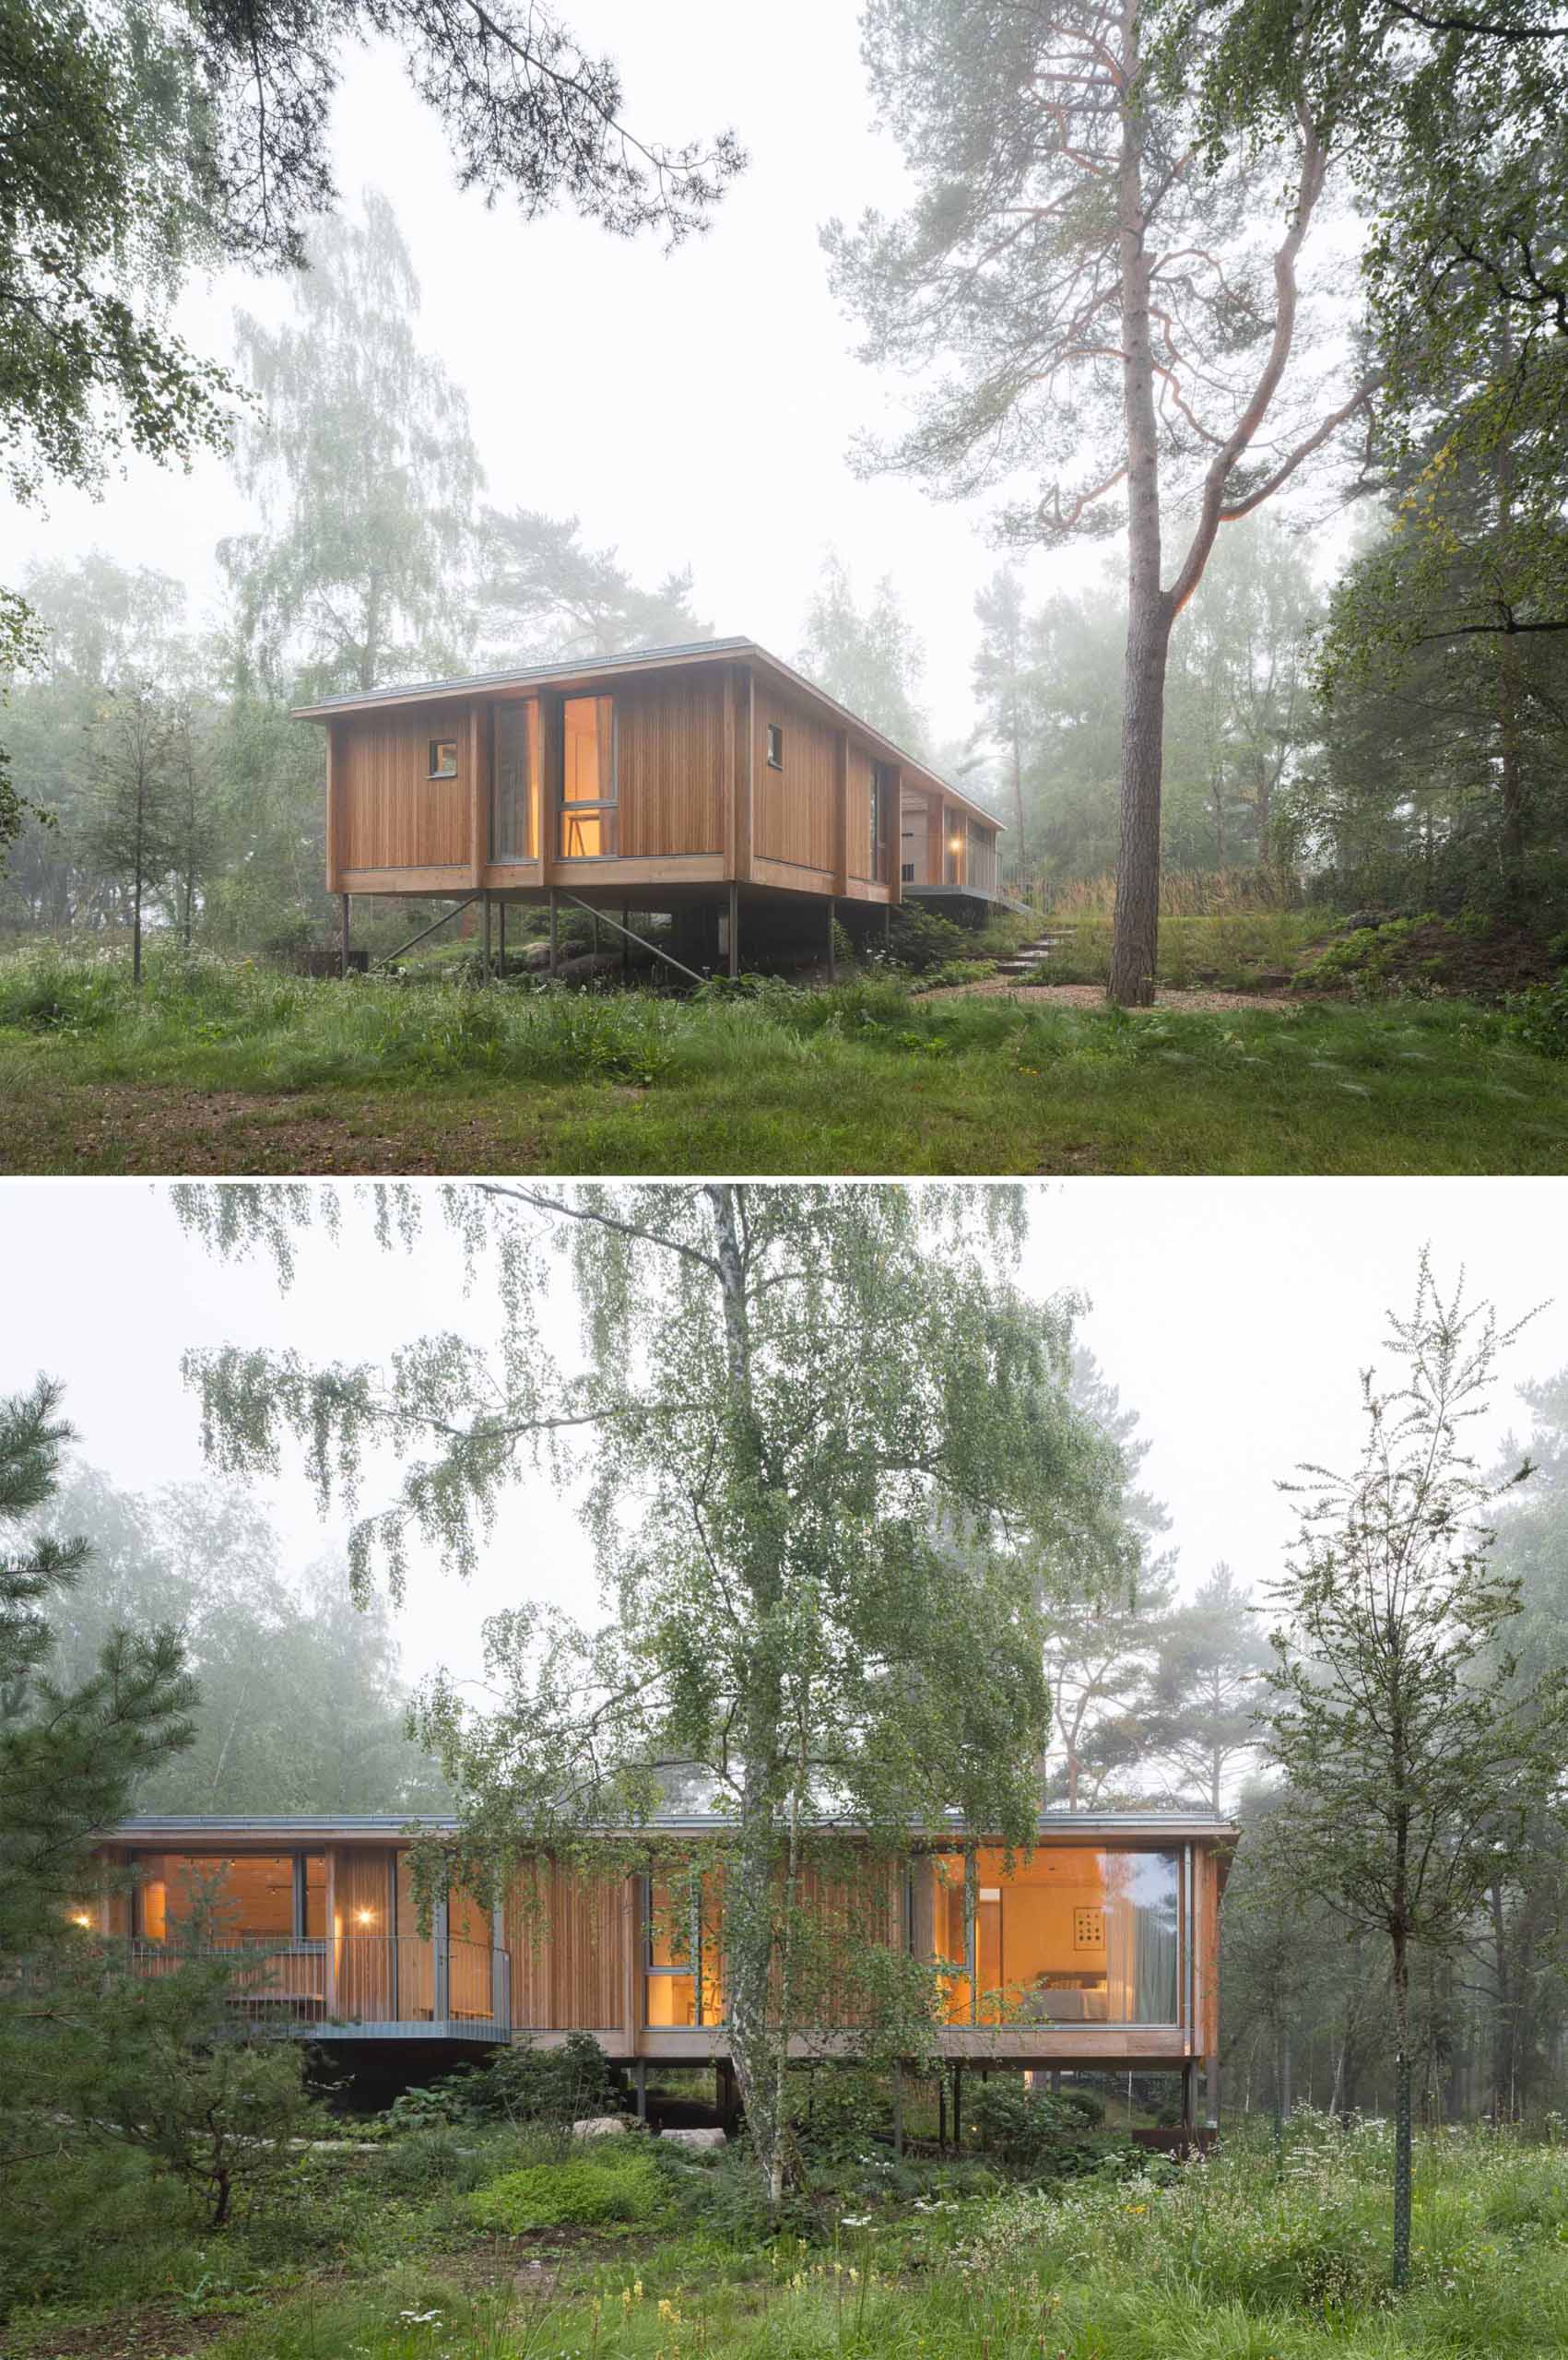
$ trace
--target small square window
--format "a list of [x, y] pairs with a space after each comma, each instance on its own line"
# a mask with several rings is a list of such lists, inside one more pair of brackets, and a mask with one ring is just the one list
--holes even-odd
[[768, 766], [783, 770], [783, 734], [782, 726], [769, 722], [767, 726], [766, 744], [767, 748], [766, 758]]
[[430, 761], [429, 776], [433, 779], [454, 779], [457, 775], [457, 741], [454, 739], [434, 739], [430, 742]]

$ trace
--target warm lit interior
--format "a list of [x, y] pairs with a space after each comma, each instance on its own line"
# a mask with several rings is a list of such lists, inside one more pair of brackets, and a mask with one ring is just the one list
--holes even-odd
[[494, 762], [491, 822], [491, 859], [499, 863], [537, 860], [539, 854], [539, 795], [536, 709], [532, 701], [506, 701], [494, 709]]
[[190, 1929], [204, 1942], [288, 1941], [297, 1936], [320, 1940], [325, 1932], [325, 1858], [322, 1854], [305, 1856], [303, 1925], [295, 1925], [295, 1855], [280, 1854], [217, 1858], [206, 1856], [148, 1855], [141, 1859], [137, 1906], [138, 1932], [147, 1941], [166, 1942], [183, 1927]]
[[[651, 2027], [678, 2028], [723, 2021], [724, 2004], [718, 1907], [705, 1880], [680, 1878], [651, 1881], [646, 1984], [646, 2022]], [[701, 2013], [698, 2005], [699, 1982], [701, 1986]]]
[[614, 853], [616, 846], [614, 805], [616, 798], [614, 704], [609, 697], [566, 698], [563, 704], [563, 766], [560, 856], [567, 858], [598, 857]]
[[1027, 1860], [1016, 1858], [1009, 1873], [1002, 1850], [982, 1847], [974, 1856], [973, 1947], [969, 1941], [962, 1854], [943, 1855], [936, 1863], [934, 1940], [938, 1955], [953, 1963], [947, 2012], [949, 2023], [1173, 2024], [1177, 2021], [1177, 1863], [1173, 1854], [1105, 1851], [1076, 1847], [1042, 1847]]

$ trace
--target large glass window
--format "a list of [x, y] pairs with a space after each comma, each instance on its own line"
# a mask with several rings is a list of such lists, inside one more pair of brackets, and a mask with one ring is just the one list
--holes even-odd
[[938, 1955], [950, 1962], [947, 2012], [949, 2022], [1173, 2024], [1178, 2021], [1178, 1863], [1174, 1854], [1043, 1846], [1008, 1870], [1003, 1851], [979, 1847], [967, 1880], [964, 1855], [946, 1854], [937, 1863], [935, 1941]]
[[649, 2027], [675, 2029], [722, 2022], [724, 2008], [718, 1903], [711, 1882], [695, 1873], [648, 1879], [645, 1888], [645, 2016]]
[[145, 1942], [161, 1943], [186, 1939], [204, 1944], [258, 1943], [325, 1939], [325, 1856], [286, 1854], [220, 1858], [209, 1856], [147, 1855], [140, 1859], [136, 1915], [136, 1932]]
[[563, 703], [564, 765], [563, 770], [560, 854], [564, 859], [611, 856], [617, 849], [617, 776], [615, 708], [612, 697], [569, 697]]
[[508, 701], [495, 707], [490, 837], [490, 859], [497, 863], [534, 861], [539, 857], [539, 800], [536, 707], [531, 701]]

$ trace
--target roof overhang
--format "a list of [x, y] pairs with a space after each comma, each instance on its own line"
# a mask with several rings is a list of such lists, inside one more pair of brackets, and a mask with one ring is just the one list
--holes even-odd
[[[138, 1814], [103, 1832], [103, 1842], [158, 1845], [192, 1844], [387, 1841], [404, 1835], [455, 1834], [458, 1821], [437, 1815], [302, 1815]], [[1236, 1823], [1200, 1813], [1043, 1813], [1037, 1825], [1036, 1844], [1117, 1838], [1150, 1845], [1189, 1841], [1232, 1847], [1241, 1833]], [[595, 1828], [581, 1832], [617, 1839], [664, 1835], [698, 1836], [722, 1835], [736, 1823], [713, 1813], [670, 1813], [654, 1816], [638, 1827]], [[911, 1826], [911, 1840], [939, 1847], [961, 1843], [971, 1832], [958, 1823]], [[852, 1822], [824, 1820], [813, 1823], [819, 1832], [858, 1833]]]

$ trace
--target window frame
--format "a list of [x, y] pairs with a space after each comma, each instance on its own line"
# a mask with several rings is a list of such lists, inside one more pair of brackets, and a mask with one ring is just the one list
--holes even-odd
[[331, 1938], [324, 1877], [323, 1885], [324, 1922], [329, 1929], [315, 1937], [306, 1932], [308, 1861], [319, 1858], [326, 1864], [326, 1850], [289, 1846], [270, 1853], [230, 1852], [224, 1853], [137, 1850], [132, 1852], [129, 1864], [137, 1874], [131, 1889], [130, 1940], [160, 1949], [167, 1948], [167, 1935], [161, 1942], [146, 1932], [144, 1922], [144, 1880], [139, 1872], [147, 1859], [189, 1861], [221, 1868], [240, 1859], [288, 1859], [291, 1865], [291, 1930], [287, 1934], [246, 1936], [240, 1938], [245, 1947], [265, 1950], [287, 1946], [291, 1950], [313, 1953], [325, 1952]]
[[[541, 861], [544, 821], [542, 775], [543, 742], [539, 700], [536, 697], [498, 698], [490, 706], [489, 865], [501, 867], [538, 867]], [[521, 853], [502, 851], [499, 843], [500, 789], [499, 749], [502, 714], [513, 710], [519, 713], [525, 739], [524, 757], [525, 842], [533, 847]]]
[[[725, 2013], [710, 2018], [703, 2004], [706, 1970], [702, 1871], [698, 1867], [656, 1879], [650, 1871], [640, 1876], [643, 1986], [642, 1999], [643, 2029], [657, 2032], [688, 2029], [706, 2029], [727, 2021]], [[672, 1891], [682, 1875], [688, 1886], [687, 1940], [689, 1948], [686, 1963], [663, 1965], [654, 1963], [654, 1930], [653, 1892], [656, 1881]], [[692, 1987], [693, 2017], [691, 2027], [656, 2025], [649, 2023], [647, 1981], [654, 1979], [689, 1981]]]
[[768, 720], [765, 724], [765, 767], [784, 772], [784, 726], [780, 723]]
[[[428, 781], [452, 783], [459, 777], [459, 740], [456, 736], [449, 737], [432, 737], [428, 742]], [[438, 755], [441, 749], [451, 748], [451, 768], [438, 767]]]
[[[1174, 2031], [1190, 2035], [1196, 2018], [1195, 1951], [1199, 1938], [1196, 1923], [1196, 1877], [1193, 1847], [1189, 1842], [1180, 1845], [1103, 1843], [1084, 1847], [1102, 1857], [1135, 1855], [1168, 1861], [1173, 1870], [1175, 2012], [1173, 2019], [1095, 2021], [1096, 2032]], [[1001, 1888], [980, 1888], [976, 1850], [965, 1847], [962, 1883], [948, 1887], [961, 1891], [965, 1938], [962, 1961], [950, 1961], [968, 1986], [969, 2024], [980, 2025], [979, 1906], [987, 1894], [998, 1892], [998, 1906], [1005, 1906], [1006, 1879]], [[934, 1870], [931, 1929], [934, 1954], [942, 1955], [938, 1936], [940, 1877], [935, 1863], [955, 1856], [937, 1848], [932, 1855]], [[1045, 1835], [1035, 1848], [1044, 1850], [1080, 1848], [1053, 1846]], [[1060, 2028], [1052, 2019], [1042, 2021], [1045, 2031]]]
[[595, 853], [569, 852], [566, 848], [566, 832], [570, 816], [600, 815], [602, 833], [612, 832], [605, 827], [602, 814], [619, 814], [619, 698], [612, 693], [591, 691], [560, 700], [560, 741], [564, 749], [567, 706], [577, 702], [610, 706], [609, 795], [591, 799], [567, 798], [564, 751], [560, 767], [560, 782], [556, 806], [559, 822], [557, 859], [585, 863], [619, 858], [618, 820], [613, 832], [616, 840], [613, 847]]

